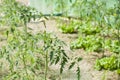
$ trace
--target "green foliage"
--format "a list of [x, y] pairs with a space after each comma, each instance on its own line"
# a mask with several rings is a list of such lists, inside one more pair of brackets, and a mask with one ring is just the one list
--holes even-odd
[[[5, 79], [27, 79], [33, 79], [35, 76], [35, 72], [34, 68], [40, 69], [39, 68], [40, 61], [39, 57], [34, 54], [38, 54], [45, 58], [44, 60], [45, 62], [44, 67], [45, 65], [45, 76], [47, 76], [48, 65], [48, 63], [53, 64], [61, 63], [60, 64], [60, 73], [62, 73], [64, 69], [66, 63], [68, 63], [69, 59], [69, 58], [65, 52], [64, 47], [63, 49], [64, 42], [60, 41], [57, 37], [50, 36], [52, 35], [47, 33], [46, 32], [33, 35], [33, 34], [27, 32], [27, 26], [26, 24], [32, 19], [36, 19], [36, 17], [41, 17], [39, 13], [35, 10], [33, 8], [27, 7], [18, 3], [14, 0], [2, 0], [3, 4], [0, 5], [1, 6], [0, 13], [0, 22], [3, 24], [7, 25], [12, 26], [11, 31], [12, 32], [6, 31], [7, 37], [7, 45], [3, 47], [0, 50], [1, 53], [0, 58], [1, 58], [5, 57], [6, 59], [9, 63], [10, 75], [8, 75]], [[80, 35], [77, 40], [71, 43], [71, 47], [72, 49], [77, 48], [82, 48], [86, 51], [91, 52], [103, 52], [106, 50], [108, 50], [114, 53], [117, 53], [116, 56], [105, 57], [105, 58], [98, 60], [96, 60], [96, 68], [99, 70], [103, 69], [112, 70], [116, 70], [116, 68], [119, 74], [120, 72], [119, 66], [120, 62], [120, 56], [119, 58], [120, 52], [120, 47], [119, 49], [120, 43], [120, 26], [120, 11], [119, 0], [89, 0], [53, 0], [52, 3], [55, 2], [56, 6], [55, 7], [57, 12], [59, 12], [67, 16], [68, 17], [69, 12], [71, 17], [72, 14], [70, 12], [74, 13], [75, 13], [74, 17], [76, 17], [82, 20], [78, 22], [73, 21], [69, 21], [65, 23], [60, 23], [59, 25], [62, 33], [74, 33], [78, 31]], [[80, 79], [80, 69], [78, 63], [81, 59], [80, 58], [76, 58], [76, 59], [72, 61], [69, 67], [69, 69], [73, 68], [76, 64], [77, 65], [77, 69], [76, 71], [78, 76], [78, 80]], [[18, 30], [13, 26], [18, 26], [20, 25], [23, 24], [25, 29], [24, 32]], [[16, 70], [15, 69], [16, 66], [19, 67], [19, 65], [23, 65], [23, 68]], [[113, 33], [118, 34], [114, 37], [109, 35], [110, 33], [112, 34]], [[67, 4], [71, 4], [69, 6], [65, 5]], [[28, 73], [28, 72], [32, 73], [32, 75]], [[112, 29], [112, 31], [109, 30]]]
[[[78, 39], [77, 39], [71, 43], [71, 48], [73, 49], [77, 49], [82, 48], [86, 51], [91, 52], [100, 52], [102, 51], [103, 55], [106, 50], [107, 50], [113, 53], [116, 53], [116, 56], [105, 57], [101, 59], [97, 59], [96, 61], [96, 65], [95, 66], [97, 69], [98, 70], [104, 69], [109, 70], [117, 70], [118, 73], [120, 73], [120, 66], [119, 68], [120, 60], [120, 28], [120, 1], [118, 0], [68, 0], [70, 1], [65, 0], [64, 3], [60, 3], [58, 4], [65, 5], [65, 4], [68, 5], [67, 3], [71, 3], [69, 4], [71, 5], [62, 7], [62, 10], [66, 12], [62, 14], [68, 14], [65, 16], [69, 17], [68, 16], [76, 17], [81, 20], [79, 27], [78, 26], [79, 30], [78, 30], [79, 32]], [[62, 24], [61, 31], [64, 33], [69, 33], [73, 32], [76, 25], [72, 25], [72, 21], [68, 28], [67, 25]], [[75, 64], [75, 62], [73, 61], [70, 66], [69, 68], [73, 67]], [[57, 2], [59, 0], [53, 0]], [[61, 8], [55, 7], [58, 8], [60, 10]], [[78, 72], [79, 74], [79, 71]]]
[[90, 52], [100, 52], [102, 50], [102, 46], [103, 42], [102, 44], [103, 40], [101, 37], [98, 37], [93, 35], [89, 35], [85, 37], [81, 36], [75, 41], [71, 43], [71, 48], [73, 49], [77, 49], [82, 48], [87, 51]]
[[95, 22], [85, 22], [80, 26], [79, 27], [79, 33], [87, 35], [93, 35], [98, 34], [103, 30], [101, 28], [95, 25]]
[[61, 28], [61, 31], [64, 33], [75, 33], [75, 30], [73, 26], [66, 27], [64, 24]]
[[111, 51], [115, 53], [119, 54], [120, 50], [120, 46], [119, 48], [120, 44], [118, 40], [113, 40], [112, 42], [111, 40], [111, 43], [110, 47], [111, 45], [110, 51]]
[[80, 70], [79, 61], [83, 60], [82, 59], [81, 57], [77, 57], [73, 58], [70, 64], [68, 69], [72, 69], [76, 64], [77, 68], [76, 71], [77, 79], [78, 80], [80, 80]]
[[[6, 58], [6, 59], [9, 63], [9, 68], [11, 72], [9, 76], [9, 78], [12, 79], [12, 77], [16, 75], [21, 77], [22, 79], [24, 74], [25, 75], [27, 75], [24, 77], [29, 77], [29, 79], [27, 80], [31, 80], [32, 78], [28, 76], [32, 74], [31, 73], [35, 76], [35, 72], [36, 68], [34, 67], [38, 67], [38, 68], [42, 66], [37, 66], [41, 64], [42, 63], [38, 63], [37, 60], [40, 57], [35, 55], [42, 55], [42, 57], [46, 56], [45, 52], [46, 53], [50, 56], [46, 57], [48, 58], [48, 62], [50, 62], [52, 64], [57, 64], [59, 61], [61, 64], [60, 71], [62, 74], [65, 65], [68, 61], [69, 57], [66, 54], [63, 48], [64, 42], [60, 41], [57, 37], [52, 37], [50, 34], [46, 33], [41, 34], [41, 33], [33, 35], [34, 34], [27, 33], [27, 40], [26, 38], [26, 34], [23, 34], [25, 33], [15, 29], [13, 33], [10, 33], [6, 36], [8, 36], [7, 41], [7, 45], [2, 48], [1, 47], [0, 55], [1, 53], [1, 58]], [[23, 67], [19, 68], [21, 64], [21, 67], [23, 63]], [[16, 72], [14, 73], [17, 73], [13, 75], [12, 73]], [[6, 75], [6, 79], [9, 79], [7, 78], [8, 76], [7, 77]], [[43, 41], [44, 43], [44, 44], [42, 43]], [[31, 71], [30, 72], [30, 73], [27, 72]], [[17, 71], [22, 71], [20, 72]], [[16, 80], [19, 78], [15, 79]], [[41, 43], [41, 47], [40, 45]]]
[[[0, 17], [2, 18], [0, 22], [3, 24], [10, 26], [13, 26], [9, 29], [11, 30], [6, 31], [7, 41], [7, 45], [3, 46], [0, 50], [0, 54], [1, 54], [0, 58], [2, 59], [2, 58], [6, 59], [6, 61], [10, 64], [8, 64], [10, 72], [4, 77], [2, 78], [5, 80], [19, 80], [17, 79], [24, 80], [37, 80], [38, 78], [36, 75], [36, 70], [40, 70], [42, 67], [40, 66], [44, 66], [45, 68], [45, 74], [44, 72], [45, 77], [44, 79], [46, 80], [47, 78], [48, 66], [49, 62], [51, 65], [60, 63], [60, 73], [62, 73], [66, 64], [67, 63], [68, 63], [69, 58], [65, 52], [63, 46], [65, 43], [64, 42], [59, 40], [57, 37], [53, 36], [52, 35], [45, 32], [43, 33], [33, 34], [28, 32], [27, 27], [27, 23], [30, 22], [31, 19], [41, 18], [41, 14], [39, 13], [34, 9], [21, 4], [20, 4], [14, 0], [6, 0], [2, 1]], [[23, 29], [25, 30], [19, 30], [19, 29], [15, 27], [21, 24], [23, 24], [24, 28]], [[45, 61], [44, 65], [40, 65], [44, 63], [42, 62], [44, 61]], [[38, 59], [41, 58], [43, 59]], [[41, 62], [38, 61], [43, 61]]]
[[67, 22], [69, 23], [65, 23], [63, 22], [62, 24], [62, 22], [58, 24], [61, 32], [64, 33], [76, 33], [79, 25], [80, 25], [79, 21], [70, 20], [70, 21]]
[[[67, 69], [71, 69], [76, 66], [73, 65], [77, 65], [79, 68], [78, 62], [79, 64], [79, 61], [83, 60], [79, 57], [71, 58], [69, 58], [65, 52], [65, 51], [63, 47], [64, 44], [65, 46], [65, 43], [64, 42], [59, 40], [57, 37], [52, 38], [51, 35], [46, 33], [45, 31], [41, 38], [42, 39], [44, 43], [43, 48], [43, 55], [45, 53], [49, 53], [46, 55], [49, 55], [48, 59], [49, 58], [50, 65], [60, 63], [60, 74], [62, 74], [64, 70], [65, 65], [70, 62], [67, 61], [73, 60], [72, 61], [70, 64], [69, 68]], [[76, 72], [78, 76], [80, 76], [80, 67]], [[80, 79], [80, 77], [78, 77], [78, 80]]]
[[[0, 11], [1, 11], [0, 15], [1, 19], [1, 24], [6, 25], [11, 27], [9, 31], [6, 31], [7, 39], [7, 45], [2, 48], [1, 49], [2, 58], [5, 58], [8, 62], [9, 70], [11, 71], [8, 75], [4, 77], [5, 80], [8, 79], [12, 79], [16, 80], [20, 79], [24, 80], [25, 79], [31, 80], [29, 79], [34, 79], [36, 78], [35, 73], [33, 69], [36, 63], [36, 58], [34, 54], [34, 53], [38, 53], [36, 52], [38, 48], [37, 46], [38, 38], [35, 37], [35, 35], [33, 35], [27, 32], [27, 24], [33, 17], [33, 19], [37, 18], [35, 17], [37, 12], [36, 10], [30, 7], [28, 7], [19, 3], [14, 0], [3, 0], [2, 2]], [[22, 31], [17, 30], [15, 27], [20, 25], [24, 26], [24, 30]]]
[[104, 69], [109, 70], [115, 70], [119, 68], [118, 64], [117, 66], [118, 61], [116, 56], [112, 56], [110, 57], [106, 57], [101, 59], [97, 59], [96, 61], [95, 68], [98, 70]]
[[80, 67], [77, 67], [76, 73], [77, 71], [77, 76], [78, 80], [80, 80]]
[[66, 44], [62, 41], [60, 41], [57, 37], [53, 37], [53, 39], [49, 33], [48, 35], [45, 31], [44, 33], [41, 37], [41, 39], [42, 39], [44, 43], [43, 46], [40, 47], [43, 48], [42, 51], [43, 53], [45, 56], [47, 54], [44, 54], [45, 53], [47, 53], [48, 56], [49, 55], [48, 59], [49, 58], [50, 65], [51, 64], [52, 65], [53, 64], [57, 64], [59, 61], [61, 65], [60, 69], [60, 73], [62, 73], [65, 65], [68, 61], [69, 58], [65, 52], [63, 48], [63, 44], [64, 45]]
[[[1, 7], [0, 11], [2, 12], [0, 12], [1, 16], [0, 14], [1, 20], [0, 22], [5, 25], [18, 26], [22, 24], [24, 25], [26, 23], [31, 21], [29, 20], [33, 19], [31, 18], [36, 19], [36, 17], [40, 17], [41, 15], [41, 14], [37, 12], [34, 8], [28, 7], [19, 3], [14, 0], [3, 0], [1, 3]], [[40, 16], [37, 16], [38, 15]]]
[[118, 54], [120, 50], [119, 45], [120, 47], [119, 41], [118, 40], [106, 39], [105, 40], [101, 37], [97, 35], [86, 35], [88, 36], [83, 37], [85, 36], [81, 36], [77, 39], [71, 43], [71, 49], [78, 49], [82, 48], [86, 51], [91, 52], [99, 52], [107, 50]]
[[[38, 53], [36, 52], [38, 47], [37, 46], [37, 39], [34, 37], [36, 36], [29, 33], [27, 33], [28, 35], [27, 39], [28, 37], [27, 41], [25, 35], [23, 32], [16, 30], [14, 30], [14, 33], [9, 33], [7, 40], [7, 45], [2, 48], [1, 47], [1, 52], [0, 52], [1, 54], [4, 53], [2, 58], [5, 58], [9, 63], [8, 65], [11, 72], [8, 74], [9, 75], [5, 77], [5, 80], [9, 78], [9, 79], [13, 79], [12, 77], [14, 76], [18, 76], [15, 80], [24, 78], [31, 79], [35, 78], [35, 75], [33, 71], [32, 73], [32, 69], [36, 63], [36, 60], [35, 53]], [[26, 40], [27, 42], [27, 43], [25, 42]], [[16, 74], [13, 74], [14, 73]]]

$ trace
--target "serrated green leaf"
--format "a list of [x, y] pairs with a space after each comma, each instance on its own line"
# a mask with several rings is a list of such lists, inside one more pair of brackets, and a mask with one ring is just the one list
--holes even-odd
[[78, 62], [82, 60], [82, 58], [80, 56], [77, 60]]
[[63, 57], [61, 62], [60, 73], [60, 75], [63, 71], [63, 69], [67, 61], [68, 60], [64, 57]]
[[61, 50], [64, 57], [65, 56], [67, 58], [69, 58], [66, 54], [64, 50]]
[[55, 64], [57, 64], [59, 62], [60, 58], [58, 55], [56, 58]]
[[52, 50], [50, 53], [50, 61], [53, 59], [54, 53]]
[[69, 65], [69, 69], [73, 68], [75, 64], [75, 62], [72, 62], [70, 66]]
[[76, 69], [77, 75], [77, 79], [80, 80], [80, 67], [77, 67], [77, 71]]

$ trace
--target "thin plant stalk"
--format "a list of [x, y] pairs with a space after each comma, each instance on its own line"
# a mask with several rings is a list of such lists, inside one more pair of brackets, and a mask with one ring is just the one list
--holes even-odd
[[[25, 48], [27, 48], [27, 23], [24, 22], [24, 31], [26, 36], [25, 37]], [[23, 53], [22, 57], [24, 58], [22, 59], [23, 61], [25, 71], [27, 76], [28, 76], [27, 67], [26, 68], [27, 64], [26, 66], [25, 56], [26, 52], [24, 53]]]
[[[48, 51], [46, 51], [45, 54], [45, 74], [44, 77], [45, 75], [45, 80], [47, 80], [48, 67]], [[46, 27], [46, 25], [45, 21], [42, 21], [44, 25], [45, 29]], [[45, 31], [44, 31], [46, 35], [46, 28]], [[45, 44], [46, 44], [45, 40], [44, 43]]]
[[45, 80], [47, 80], [47, 76], [48, 68], [48, 53], [46, 51], [45, 58]]

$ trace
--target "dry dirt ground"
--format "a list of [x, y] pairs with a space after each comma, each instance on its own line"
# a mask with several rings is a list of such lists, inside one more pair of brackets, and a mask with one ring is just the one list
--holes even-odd
[[[105, 70], [99, 71], [95, 70], [94, 68], [95, 60], [102, 54], [94, 53], [89, 53], [87, 54], [83, 51], [85, 50], [80, 49], [72, 51], [70, 49], [70, 42], [75, 40], [78, 37], [77, 34], [64, 34], [60, 32], [58, 27], [56, 25], [56, 21], [55, 19], [51, 19], [46, 21], [46, 28], [45, 28], [43, 23], [41, 22], [30, 22], [28, 25], [28, 27], [32, 29], [31, 33], [32, 32], [34, 33], [39, 32], [43, 32], [45, 29], [48, 33], [52, 33], [52, 34], [57, 36], [60, 40], [64, 41], [67, 45], [66, 47], [65, 45], [65, 50], [68, 56], [74, 56], [72, 57], [78, 56], [83, 58], [83, 60], [79, 62], [79, 64], [81, 72], [80, 71], [81, 76], [81, 80], [104, 80], [102, 79], [105, 74], [106, 78], [105, 80], [120, 80], [119, 76], [117, 75], [115, 71], [111, 72], [112, 71], [103, 71]], [[77, 77], [75, 71], [76, 71], [76, 67], [71, 70], [67, 70], [68, 65], [67, 67], [66, 65], [65, 70], [62, 75], [62, 80], [77, 80]], [[59, 65], [51, 65], [53, 66], [49, 66], [50, 70], [49, 77], [50, 79], [48, 80], [59, 80]], [[2, 37], [2, 30], [5, 30], [0, 28], [0, 37], [1, 41], [0, 42], [0, 46], [3, 45], [5, 45], [6, 41], [4, 37], [3, 35]], [[1, 77], [4, 74], [0, 74]], [[56, 79], [53, 79], [54, 78]]]
[[[46, 30], [49, 33], [50, 32], [54, 34], [60, 39], [64, 41], [67, 45], [65, 48], [67, 54], [71, 56], [71, 55], [74, 56], [79, 56], [83, 58], [83, 60], [79, 62], [79, 65], [81, 69], [79, 70], [81, 70], [80, 75], [81, 73], [81, 80], [102, 80], [104, 79], [102, 79], [104, 75], [106, 75], [106, 79], [105, 80], [120, 80], [119, 76], [114, 72], [108, 71], [98, 71], [94, 69], [94, 66], [96, 58], [98, 58], [97, 56], [101, 55], [100, 54], [94, 53], [87, 54], [82, 50], [78, 49], [80, 50], [76, 50], [72, 51], [69, 49], [69, 45], [71, 41], [75, 40], [77, 36], [76, 34], [62, 34], [59, 30], [56, 25], [56, 21], [52, 19], [51, 20], [47, 20], [46, 23], [47, 27], [45, 28], [43, 24], [44, 23], [36, 22], [32, 22], [27, 25], [34, 30], [31, 31], [34, 32], [38, 32]], [[75, 68], [71, 70], [67, 70], [67, 69], [63, 72], [62, 76], [62, 80], [77, 80], [77, 76], [75, 74], [75, 69], [77, 68]], [[59, 74], [59, 65], [51, 65], [53, 66], [49, 66], [49, 67], [53, 72], [50, 73], [52, 77], [53, 76], [58, 76]], [[26, 1], [28, 0], [19, 0], [17, 1], [21, 1], [25, 4], [29, 3]], [[5, 41], [4, 40], [0, 42], [0, 45], [4, 45]], [[59, 78], [55, 79], [58, 80], [58, 79]], [[54, 79], [49, 79], [52, 80]], [[1, 35], [0, 37], [1, 39]]]
[[[49, 34], [49, 32], [54, 34], [60, 39], [66, 43], [68, 45], [65, 48], [67, 54], [70, 56], [72, 55], [73, 57], [78, 56], [82, 57], [83, 59], [83, 60], [79, 62], [79, 65], [81, 69], [81, 80], [102, 80], [102, 79], [104, 76], [105, 74], [106, 78], [105, 80], [120, 80], [118, 75], [114, 72], [108, 71], [98, 71], [94, 69], [95, 60], [102, 54], [95, 53], [91, 53], [87, 54], [82, 49], [71, 51], [69, 47], [71, 41], [75, 40], [77, 38], [77, 34], [65, 34], [61, 33], [56, 25], [56, 21], [54, 20], [50, 20], [52, 19], [46, 21], [46, 27], [47, 25], [46, 29], [43, 24], [43, 23], [36, 22], [32, 22], [27, 25], [34, 30], [32, 31], [34, 32], [38, 32], [46, 30]], [[76, 77], [75, 72], [76, 68], [75, 68], [71, 70], [68, 70], [66, 68], [62, 76], [62, 80], [77, 80], [77, 75]], [[57, 65], [52, 65], [54, 66], [49, 66], [51, 70], [55, 71], [54, 72], [50, 74], [53, 76], [58, 76], [59, 74], [59, 66]], [[56, 80], [58, 80], [57, 78]]]

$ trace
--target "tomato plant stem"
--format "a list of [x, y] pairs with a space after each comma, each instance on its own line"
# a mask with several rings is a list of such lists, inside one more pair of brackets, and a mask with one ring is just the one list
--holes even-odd
[[25, 59], [25, 55], [23, 53], [23, 62], [26, 75], [28, 76], [27, 68], [26, 65], [27, 67]]
[[24, 27], [25, 37], [25, 53], [23, 53], [22, 57], [23, 55], [23, 62], [25, 71], [27, 76], [28, 76], [27, 67], [25, 57], [27, 46], [27, 23], [24, 23]]
[[48, 53], [46, 51], [45, 60], [45, 80], [47, 80], [47, 76], [48, 66]]

